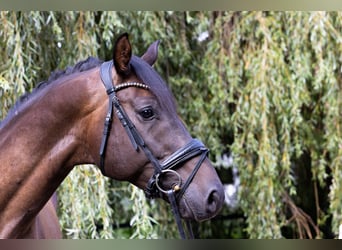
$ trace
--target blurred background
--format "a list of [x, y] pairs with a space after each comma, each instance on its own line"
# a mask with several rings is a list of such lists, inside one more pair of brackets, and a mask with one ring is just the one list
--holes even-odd
[[[52, 71], [65, 68], [91, 56], [106, 60], [111, 60], [113, 40], [120, 34], [128, 31], [135, 55], [142, 55], [150, 44], [156, 40], [161, 40], [158, 59], [155, 68], [168, 83], [178, 103], [178, 111], [193, 136], [201, 139], [210, 149], [210, 156], [225, 186], [226, 192], [225, 206], [219, 215], [210, 221], [193, 225], [196, 237], [203, 238], [337, 238], [342, 219], [342, 12], [244, 12], [214, 11], [194, 12], [160, 11], [156, 12], [138, 11], [37, 12], [0, 12], [0, 118], [4, 119], [8, 110], [23, 93], [31, 91], [38, 83], [48, 78]], [[126, 182], [117, 182], [102, 176], [96, 167], [88, 165], [76, 166], [58, 190], [60, 222], [65, 238], [178, 238], [178, 232], [168, 204], [159, 200], [147, 200], [142, 191]]]

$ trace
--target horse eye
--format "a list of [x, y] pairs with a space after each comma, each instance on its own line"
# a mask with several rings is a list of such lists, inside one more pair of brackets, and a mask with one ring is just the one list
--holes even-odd
[[140, 112], [141, 117], [145, 119], [146, 120], [151, 120], [155, 115], [153, 109], [150, 107], [146, 108], [145, 108], [142, 110]]

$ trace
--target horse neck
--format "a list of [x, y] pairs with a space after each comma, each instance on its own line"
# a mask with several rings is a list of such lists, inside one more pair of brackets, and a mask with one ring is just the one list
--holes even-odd
[[0, 238], [15, 237], [20, 234], [38, 213], [73, 167], [78, 164], [94, 162], [87, 151], [86, 125], [90, 114], [96, 110], [89, 102], [95, 98], [89, 96], [94, 94], [94, 89], [90, 76], [83, 75], [74, 80], [70, 78], [62, 82], [47, 86], [28, 101], [16, 116], [6, 122], [0, 129], [0, 157], [1, 161], [0, 168], [1, 175], [0, 190]]

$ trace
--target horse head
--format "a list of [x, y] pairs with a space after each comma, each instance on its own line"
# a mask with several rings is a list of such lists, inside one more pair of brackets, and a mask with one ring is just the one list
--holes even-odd
[[177, 114], [175, 101], [168, 87], [161, 77], [152, 67], [157, 59], [159, 41], [152, 43], [142, 57], [132, 56], [132, 49], [127, 34], [123, 34], [117, 40], [114, 46], [113, 61], [105, 62], [101, 67], [101, 76], [109, 97], [109, 102], [107, 114], [107, 120], [114, 119], [109, 125], [105, 125], [103, 138], [101, 142], [101, 155], [97, 163], [105, 175], [115, 179], [128, 181], [144, 190], [149, 198], [161, 197], [170, 202], [172, 198], [171, 193], [175, 195], [175, 200], [182, 218], [202, 221], [213, 217], [218, 213], [223, 204], [224, 196], [223, 186], [213, 166], [207, 156], [208, 150], [200, 141], [192, 138], [185, 125]]

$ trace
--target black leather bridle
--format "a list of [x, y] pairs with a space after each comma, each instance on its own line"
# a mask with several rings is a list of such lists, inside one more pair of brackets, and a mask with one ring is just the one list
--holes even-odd
[[[171, 205], [181, 237], [181, 238], [185, 239], [186, 235], [182, 224], [177, 203], [181, 198], [192, 181], [198, 170], [207, 156], [209, 151], [198, 139], [191, 139], [190, 142], [170, 155], [167, 159], [160, 163], [153, 154], [148, 147], [134, 125], [129, 118], [121, 105], [116, 93], [121, 90], [129, 87], [133, 87], [145, 89], [149, 90], [149, 86], [145, 85], [144, 83], [132, 82], [123, 83], [116, 86], [113, 85], [112, 74], [113, 61], [103, 62], [100, 68], [100, 76], [109, 97], [109, 105], [107, 114], [104, 125], [104, 129], [100, 149], [100, 168], [103, 175], [106, 175], [105, 170], [105, 156], [106, 148], [113, 117], [113, 111], [115, 106], [116, 113], [128, 136], [133, 146], [136, 151], [142, 150], [154, 167], [155, 171], [148, 182], [145, 192], [147, 198], [155, 198], [162, 197], [163, 193], [167, 196]], [[194, 157], [199, 156], [200, 154], [200, 159], [185, 183], [183, 184], [180, 176], [174, 169]], [[161, 179], [168, 174], [175, 175], [178, 180], [169, 190], [165, 190], [160, 183]], [[188, 233], [190, 238], [194, 238], [189, 221], [187, 221]]]

